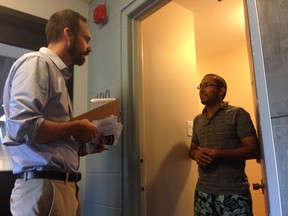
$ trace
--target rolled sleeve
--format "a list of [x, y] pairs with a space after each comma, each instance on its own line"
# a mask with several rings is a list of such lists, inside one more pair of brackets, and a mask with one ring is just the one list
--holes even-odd
[[45, 119], [41, 113], [41, 111], [47, 102], [48, 88], [47, 80], [49, 80], [46, 63], [37, 57], [33, 56], [24, 60], [25, 62], [19, 64], [10, 70], [12, 70], [7, 80], [6, 85], [9, 85], [9, 91], [4, 92], [4, 100], [9, 101], [9, 107], [5, 110], [6, 116], [6, 123], [7, 135], [3, 143], [5, 145], [18, 145], [22, 143], [32, 143], [36, 135], [38, 129]]

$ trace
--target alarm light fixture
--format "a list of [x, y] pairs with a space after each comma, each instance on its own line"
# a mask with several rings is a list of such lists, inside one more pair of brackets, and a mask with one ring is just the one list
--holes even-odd
[[94, 10], [94, 22], [97, 24], [103, 24], [107, 21], [106, 10], [106, 6], [103, 4], [99, 4]]

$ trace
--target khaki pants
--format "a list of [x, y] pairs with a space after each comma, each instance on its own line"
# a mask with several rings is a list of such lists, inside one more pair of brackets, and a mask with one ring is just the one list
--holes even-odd
[[11, 206], [10, 208], [13, 216], [79, 216], [80, 214], [79, 201], [77, 197], [77, 186], [75, 182], [66, 182], [57, 180], [43, 179], [32, 179], [25, 181], [26, 180], [17, 179], [15, 183], [14, 188], [12, 192], [10, 202]]

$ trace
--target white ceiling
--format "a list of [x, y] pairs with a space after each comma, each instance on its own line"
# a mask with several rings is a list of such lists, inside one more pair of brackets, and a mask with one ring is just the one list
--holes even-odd
[[223, 0], [218, 2], [218, 0], [172, 0], [176, 3], [180, 5], [193, 12], [194, 12], [196, 45], [197, 61], [200, 61], [206, 58], [236, 47], [242, 45], [246, 43], [245, 32], [245, 24], [243, 0]]

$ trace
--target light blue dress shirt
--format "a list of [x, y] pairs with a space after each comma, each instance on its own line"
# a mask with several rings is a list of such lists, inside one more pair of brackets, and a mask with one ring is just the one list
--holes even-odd
[[79, 157], [78, 155], [79, 147], [70, 136], [53, 142], [45, 143], [35, 143], [34, 141], [37, 130], [45, 119], [58, 122], [69, 121], [72, 117], [72, 108], [70, 98], [65, 84], [67, 79], [71, 78], [71, 74], [64, 63], [54, 52], [47, 48], [43, 47], [37, 52], [27, 53], [18, 59], [12, 66], [4, 88], [4, 92], [3, 99], [6, 118], [6, 128], [7, 132], [3, 144], [8, 146], [13, 162], [13, 173], [18, 173], [29, 170], [51, 170], [63, 172], [77, 172], [79, 165]]

